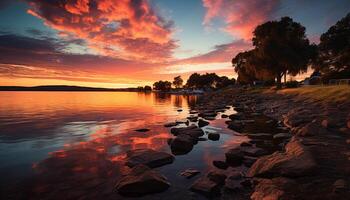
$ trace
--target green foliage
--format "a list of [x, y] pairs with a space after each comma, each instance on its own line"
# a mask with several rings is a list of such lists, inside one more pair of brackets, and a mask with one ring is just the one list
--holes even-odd
[[153, 88], [156, 90], [163, 91], [167, 91], [171, 90], [171, 82], [167, 81], [159, 81], [157, 82], [156, 82], [153, 84]]

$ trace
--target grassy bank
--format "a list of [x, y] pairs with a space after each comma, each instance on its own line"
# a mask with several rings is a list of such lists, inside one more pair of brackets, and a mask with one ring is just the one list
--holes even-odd
[[336, 86], [306, 86], [298, 88], [289, 89], [285, 89], [278, 91], [277, 92], [277, 93], [282, 94], [287, 94], [296, 95], [302, 98], [304, 98], [318, 101], [335, 102], [341, 102], [350, 101], [350, 86], [346, 85], [338, 85]]

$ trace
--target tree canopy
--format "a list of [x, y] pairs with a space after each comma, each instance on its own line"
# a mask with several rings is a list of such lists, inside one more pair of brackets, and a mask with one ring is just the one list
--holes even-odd
[[214, 73], [208, 73], [201, 75], [197, 73], [193, 73], [188, 79], [186, 85], [186, 87], [190, 88], [203, 89], [207, 88], [216, 89], [226, 87], [226, 86], [235, 84], [235, 79], [229, 79], [229, 78], [225, 76], [221, 76], [221, 77]]
[[175, 87], [176, 88], [181, 88], [183, 84], [183, 78], [182, 80], [181, 76], [178, 76], [174, 78], [173, 84]]
[[158, 81], [153, 84], [153, 88], [156, 90], [163, 91], [167, 91], [171, 90], [171, 82], [167, 81]]
[[350, 13], [340, 20], [334, 25], [329, 28], [327, 32], [321, 35], [320, 39], [318, 61], [316, 65], [316, 69], [318, 69], [324, 73], [334, 74], [343, 73], [350, 74], [350, 17]]

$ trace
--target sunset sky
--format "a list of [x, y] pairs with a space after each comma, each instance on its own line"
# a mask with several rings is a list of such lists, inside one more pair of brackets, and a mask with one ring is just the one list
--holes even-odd
[[278, 19], [283, 16], [289, 16], [306, 27], [308, 39], [313, 42], [318, 43], [320, 35], [336, 22], [350, 12], [350, 0], [147, 0], [0, 0], [0, 85], [11, 85], [26, 86], [59, 84], [115, 88], [132, 87], [143, 85], [149, 85], [158, 80], [172, 80], [174, 76], [180, 75], [186, 79], [191, 73], [196, 72], [200, 73], [213, 72], [231, 77], [235, 76], [230, 61], [239, 51], [250, 49], [252, 33], [255, 26], [268, 20]]

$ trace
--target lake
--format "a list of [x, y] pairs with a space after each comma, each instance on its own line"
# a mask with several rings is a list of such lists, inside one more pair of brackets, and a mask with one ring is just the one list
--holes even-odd
[[[198, 97], [153, 93], [119, 92], [0, 92], [0, 186], [2, 194], [8, 199], [92, 199], [96, 198], [113, 199], [128, 199], [117, 194], [114, 187], [120, 176], [128, 170], [124, 163], [126, 151], [141, 148], [149, 148], [172, 153], [167, 142], [172, 136], [169, 128], [164, 127], [164, 123], [187, 119], [189, 112], [195, 105]], [[234, 136], [233, 131], [226, 128], [225, 120], [220, 118], [221, 114], [233, 114], [234, 110], [230, 108], [216, 117], [209, 125], [203, 128], [206, 133], [217, 132], [221, 134], [219, 141], [199, 141], [188, 154], [175, 156], [175, 161], [171, 164], [156, 168], [171, 182], [171, 187], [165, 192], [142, 197], [138, 199], [156, 199], [203, 198], [198, 195], [189, 191], [189, 187], [197, 177], [187, 179], [179, 175], [184, 170], [191, 168], [199, 170], [203, 174], [214, 168], [212, 160], [224, 160], [224, 154], [225, 150], [239, 144], [245, 138]], [[134, 130], [147, 127], [150, 132], [138, 132]]]

